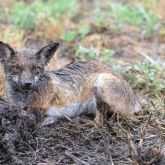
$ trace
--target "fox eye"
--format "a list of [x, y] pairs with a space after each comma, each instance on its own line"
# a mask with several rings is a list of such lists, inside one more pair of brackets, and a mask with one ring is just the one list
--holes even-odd
[[21, 69], [19, 65], [14, 65], [9, 68], [11, 72], [16, 73], [20, 72]]
[[20, 69], [20, 67], [21, 66], [17, 65], [15, 67], [16, 70]]
[[37, 73], [40, 73], [42, 69], [40, 66], [36, 66], [34, 68], [33, 66], [33, 70]]

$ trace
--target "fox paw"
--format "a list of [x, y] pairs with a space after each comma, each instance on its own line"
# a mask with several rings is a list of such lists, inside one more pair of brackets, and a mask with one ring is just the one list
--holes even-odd
[[103, 116], [101, 114], [97, 116], [96, 117], [94, 120], [94, 122], [97, 126], [102, 127], [103, 127]]

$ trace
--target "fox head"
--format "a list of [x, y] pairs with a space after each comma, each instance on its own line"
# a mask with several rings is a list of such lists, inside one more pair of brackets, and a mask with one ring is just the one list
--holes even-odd
[[40, 81], [41, 81], [44, 75], [44, 69], [46, 65], [47, 65], [59, 46], [59, 43], [52, 43], [42, 48], [38, 51], [29, 49], [25, 49], [15, 50], [7, 44], [0, 41], [0, 60], [1, 62], [4, 66], [7, 78], [9, 79], [10, 83], [14, 84], [16, 87], [27, 90], [31, 89]]

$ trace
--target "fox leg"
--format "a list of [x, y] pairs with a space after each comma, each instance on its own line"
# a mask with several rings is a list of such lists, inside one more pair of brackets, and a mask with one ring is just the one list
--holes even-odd
[[93, 93], [95, 100], [94, 98], [95, 102], [95, 110], [96, 108], [95, 112], [96, 112], [94, 121], [96, 125], [100, 126], [101, 128], [103, 125], [103, 116], [104, 118], [102, 110], [100, 108], [100, 103], [101, 103], [97, 93], [97, 87], [94, 87], [93, 89]]
[[96, 124], [97, 125], [101, 127], [103, 126], [103, 114], [98, 110], [97, 109], [96, 114], [94, 121]]
[[96, 102], [94, 97], [92, 97], [90, 98], [84, 102], [71, 104], [72, 105], [65, 106], [60, 108], [54, 107], [53, 106], [49, 108], [48, 109], [46, 112], [47, 117], [44, 120], [41, 125], [44, 126], [49, 125], [56, 122], [61, 119], [67, 118], [71, 118], [71, 119], [79, 116], [83, 114], [95, 114], [96, 112]]

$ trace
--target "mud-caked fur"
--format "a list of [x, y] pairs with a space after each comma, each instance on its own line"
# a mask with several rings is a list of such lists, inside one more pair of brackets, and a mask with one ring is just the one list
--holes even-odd
[[[18, 51], [14, 51], [9, 45], [1, 42], [0, 47], [1, 61], [3, 62], [6, 73], [7, 79], [10, 84], [13, 91], [12, 95], [14, 100], [25, 106], [29, 106], [36, 109], [44, 110], [47, 116], [42, 125], [47, 125], [66, 117], [72, 118], [83, 114], [92, 113], [96, 114], [95, 122], [102, 125], [102, 114], [109, 111], [125, 114], [132, 114], [141, 110], [141, 107], [138, 98], [136, 97], [128, 83], [119, 76], [114, 73], [107, 65], [93, 61], [94, 62], [77, 61], [67, 65], [63, 68], [55, 72], [45, 71], [44, 68], [49, 62], [51, 58], [57, 49], [59, 44], [57, 43], [53, 43], [44, 47], [38, 51], [33, 51], [25, 49], [22, 49]], [[106, 104], [106, 110], [100, 110], [99, 108], [101, 104]]]

